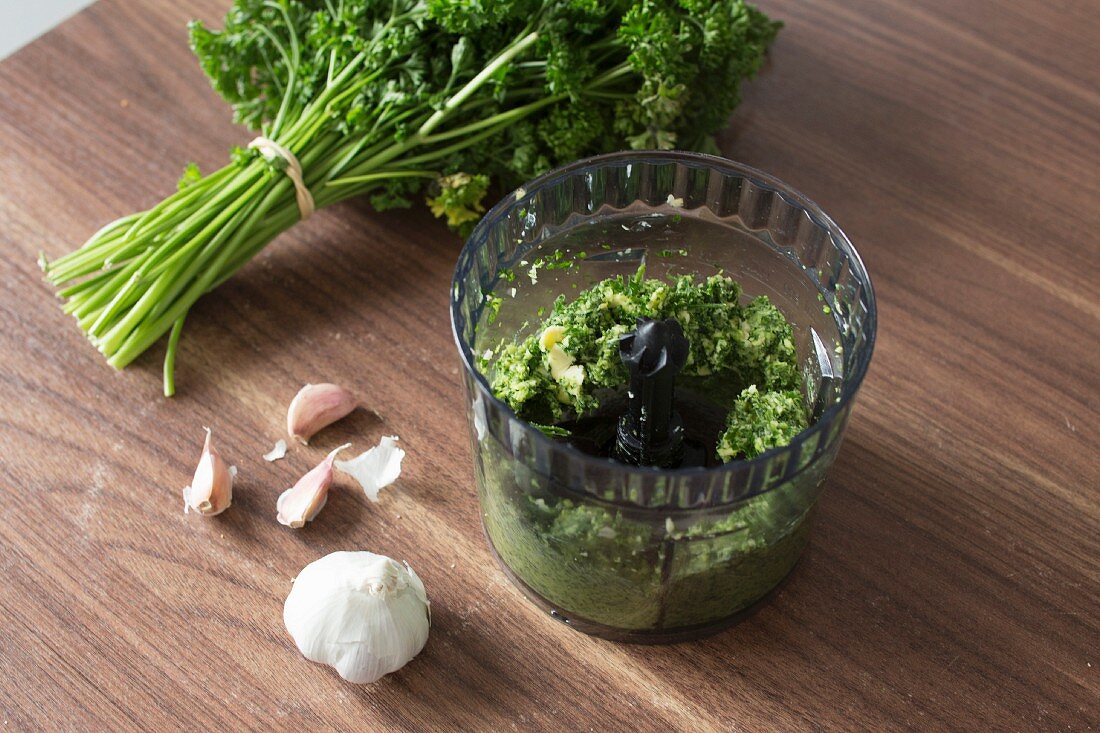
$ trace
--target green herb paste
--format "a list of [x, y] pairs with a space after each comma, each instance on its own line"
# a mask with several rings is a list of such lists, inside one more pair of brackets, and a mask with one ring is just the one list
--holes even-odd
[[683, 377], [713, 377], [737, 385], [741, 391], [731, 408], [727, 430], [716, 447], [720, 459], [751, 458], [770, 448], [785, 445], [808, 424], [798, 388], [800, 377], [790, 323], [765, 295], [741, 305], [742, 287], [728, 276], [714, 275], [698, 284], [689, 274], [667, 281], [645, 277], [643, 268], [632, 278], [608, 278], [588, 288], [571, 301], [560, 295], [538, 332], [518, 341], [504, 342], [490, 370], [492, 391], [524, 420], [545, 426], [561, 419], [568, 410], [581, 417], [599, 407], [598, 391], [625, 385], [628, 377], [619, 355], [618, 338], [634, 329], [639, 316], [660, 319], [674, 317], [679, 321], [691, 346]]
[[502, 453], [495, 443], [489, 448], [483, 447], [479, 487], [486, 531], [498, 554], [517, 577], [566, 616], [619, 629], [638, 631], [679, 629], [719, 621], [754, 603], [776, 585], [792, 569], [805, 545], [809, 527], [808, 516], [817, 491], [805, 492], [802, 484], [782, 486], [696, 523], [683, 531], [624, 516], [622, 512], [594, 504], [549, 497], [553, 488]]
[[[502, 560], [532, 589], [567, 615], [621, 629], [640, 630], [676, 629], [721, 620], [763, 596], [792, 568], [805, 544], [810, 510], [820, 482], [814, 471], [736, 505], [693, 516], [692, 525], [653, 521], [639, 513], [633, 518], [594, 500], [582, 503], [560, 497], [549, 477], [535, 472], [493, 440], [485, 440], [481, 449], [479, 484], [487, 532]], [[646, 278], [642, 269], [634, 276], [605, 279], [568, 300], [562, 295], [533, 335], [503, 344], [482, 362], [495, 394], [529, 422], [546, 425], [598, 409], [602, 392], [625, 385], [627, 374], [618, 354], [618, 337], [634, 329], [637, 317], [678, 319], [691, 345], [684, 375], [730, 386], [727, 424], [714, 449], [721, 461], [755, 457], [771, 448], [788, 444], [807, 425], [791, 325], [765, 295], [742, 305], [742, 287], [727, 276], [715, 275], [700, 282], [687, 275], [666, 281]]]

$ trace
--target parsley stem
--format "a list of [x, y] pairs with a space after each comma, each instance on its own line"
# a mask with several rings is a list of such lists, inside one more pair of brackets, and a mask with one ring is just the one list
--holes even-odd
[[501, 68], [508, 64], [511, 60], [525, 51], [539, 39], [539, 34], [536, 30], [523, 36], [499, 54], [494, 60], [489, 63], [462, 88], [445, 103], [443, 109], [439, 110], [422, 126], [418, 132], [421, 136], [426, 136], [445, 119], [448, 113], [460, 105]]
[[163, 369], [163, 373], [164, 393], [165, 397], [171, 397], [175, 394], [174, 373], [175, 359], [179, 341], [186, 315], [186, 310], [175, 322], [173, 326], [169, 337]]

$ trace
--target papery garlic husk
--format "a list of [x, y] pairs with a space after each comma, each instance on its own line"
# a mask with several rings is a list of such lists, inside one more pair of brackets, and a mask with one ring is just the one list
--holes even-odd
[[360, 484], [369, 500], [377, 504], [380, 490], [393, 483], [400, 475], [402, 461], [406, 452], [397, 446], [398, 436], [383, 436], [380, 441], [379, 445], [369, 449], [353, 459], [346, 461], [337, 461], [335, 465], [338, 470], [351, 476]]
[[306, 566], [298, 575], [284, 605], [284, 624], [301, 653], [309, 660], [332, 666], [344, 679], [357, 684], [371, 683], [403, 666], [420, 652], [426, 644], [430, 625], [430, 607], [423, 584], [407, 563], [402, 565], [387, 557], [368, 552], [334, 552]]
[[348, 443], [335, 449], [320, 463], [300, 478], [294, 487], [283, 492], [277, 500], [277, 519], [280, 523], [293, 528], [300, 528], [317, 515], [327, 502], [328, 491], [333, 479], [333, 460], [338, 453], [352, 445]]
[[312, 436], [325, 427], [345, 417], [355, 409], [357, 403], [355, 397], [345, 389], [335, 384], [325, 383], [321, 384], [307, 384], [296, 395], [288, 408], [287, 425], [288, 435], [307, 445]]
[[278, 439], [274, 445], [272, 450], [262, 456], [265, 461], [274, 462], [283, 459], [287, 453], [287, 446], [286, 441], [282, 439]]
[[191, 485], [183, 489], [184, 513], [193, 510], [205, 516], [211, 516], [221, 513], [232, 504], [232, 488], [235, 475], [235, 468], [228, 465], [212, 445], [212, 434], [209, 428], [204, 427], [206, 436], [200, 459], [194, 474]]

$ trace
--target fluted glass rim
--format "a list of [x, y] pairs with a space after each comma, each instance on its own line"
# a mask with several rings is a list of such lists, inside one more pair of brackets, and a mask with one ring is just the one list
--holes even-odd
[[[552, 170], [524, 184], [505, 195], [479, 221], [460, 250], [451, 282], [450, 316], [452, 333], [465, 369], [486, 399], [521, 427], [533, 444], [564, 453], [579, 464], [597, 469], [613, 464], [626, 475], [684, 477], [733, 473], [757, 466], [764, 467], [776, 456], [797, 451], [811, 438], [818, 439], [850, 407], [865, 377], [874, 350], [877, 328], [877, 304], [871, 279], [860, 255], [846, 234], [818, 204], [778, 178], [753, 167], [730, 159], [705, 153], [654, 150], [650, 151], [622, 151], [585, 158]], [[680, 163], [717, 170], [723, 174], [739, 176], [761, 189], [775, 194], [800, 210], [829, 235], [834, 244], [849, 257], [849, 266], [862, 286], [866, 302], [866, 312], [863, 328], [864, 340], [854, 359], [852, 372], [844, 378], [840, 398], [826, 408], [816, 422], [801, 432], [787, 445], [770, 449], [750, 459], [737, 459], [718, 466], [667, 469], [618, 463], [611, 459], [589, 455], [567, 443], [556, 441], [518, 416], [512, 408], [494, 395], [486, 375], [477, 368], [471, 344], [466, 344], [459, 328], [462, 300], [454, 296], [461, 284], [463, 266], [487, 240], [487, 233], [514, 209], [522, 207], [535, 193], [558, 184], [580, 171], [615, 163]]]

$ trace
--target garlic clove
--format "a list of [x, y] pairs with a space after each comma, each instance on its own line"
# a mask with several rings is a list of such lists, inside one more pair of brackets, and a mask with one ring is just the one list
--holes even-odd
[[288, 435], [307, 445], [310, 438], [323, 428], [343, 418], [355, 409], [356, 401], [353, 395], [345, 389], [335, 384], [326, 383], [322, 384], [307, 384], [296, 395], [288, 408], [287, 425]]
[[308, 660], [333, 666], [342, 677], [354, 683], [370, 683], [402, 667], [422, 650], [427, 641], [430, 625], [430, 607], [422, 582], [410, 568], [387, 557], [367, 552], [334, 552], [306, 566], [298, 575], [284, 605], [284, 624], [300, 651]]
[[277, 500], [277, 519], [280, 523], [293, 528], [299, 528], [314, 519], [327, 502], [328, 491], [333, 479], [333, 459], [341, 451], [351, 446], [350, 442], [335, 449], [320, 463], [300, 478], [294, 487], [283, 492]]
[[383, 436], [378, 445], [368, 450], [352, 460], [335, 462], [336, 469], [353, 477], [362, 487], [368, 499], [377, 504], [380, 490], [393, 483], [400, 475], [402, 461], [406, 452], [397, 446], [398, 436]]
[[544, 330], [540, 336], [539, 340], [539, 344], [543, 351], [550, 351], [553, 347], [564, 339], [565, 333], [565, 328], [560, 325], [551, 325]]
[[212, 434], [209, 428], [204, 427], [206, 434], [203, 449], [190, 486], [184, 488], [183, 493], [186, 512], [193, 510], [205, 516], [217, 515], [229, 507], [232, 501], [232, 488], [236, 470], [234, 466], [228, 466], [212, 444]]

